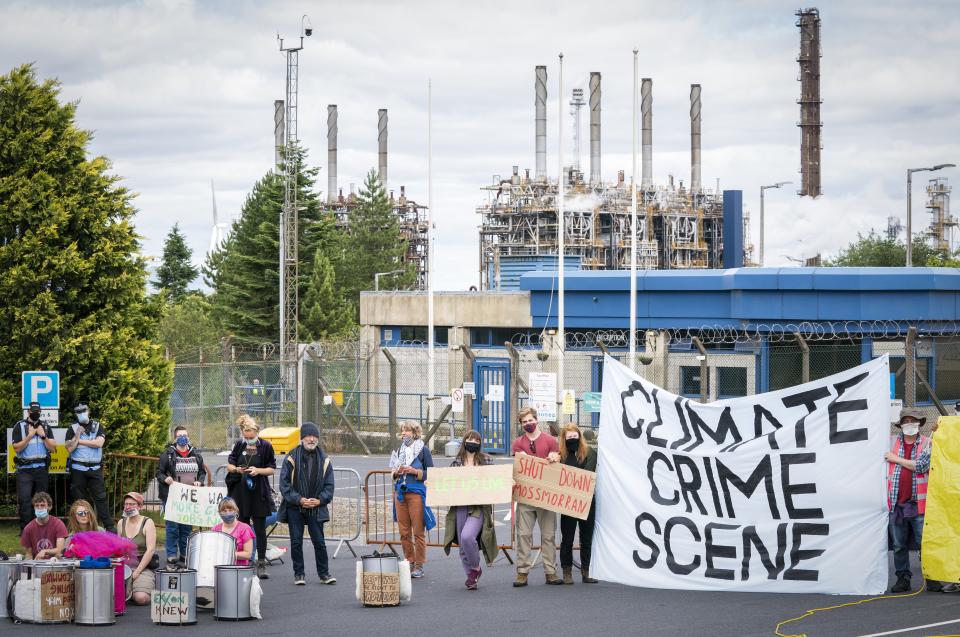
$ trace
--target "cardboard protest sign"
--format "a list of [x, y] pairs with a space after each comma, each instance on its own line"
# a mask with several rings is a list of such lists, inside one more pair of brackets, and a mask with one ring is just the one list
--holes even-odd
[[588, 518], [596, 483], [596, 473], [558, 463], [552, 463], [534, 456], [519, 453], [515, 458], [513, 467], [514, 487], [514, 499], [519, 503], [527, 504], [581, 519]]
[[656, 387], [607, 355], [604, 360], [602, 406], [600, 417], [596, 524], [590, 573], [603, 580], [638, 586], [700, 590], [794, 592], [863, 595], [883, 594], [887, 583], [887, 544], [886, 463], [881, 459], [889, 444], [888, 359], [886, 355], [860, 366], [806, 384], [769, 393], [702, 404]]
[[509, 464], [480, 466], [439, 468], [430, 467], [427, 478], [427, 505], [440, 507], [468, 505], [508, 503], [512, 501], [513, 481], [513, 465]]
[[185, 592], [153, 590], [151, 596], [151, 620], [155, 623], [169, 623], [173, 624], [186, 622], [190, 607], [189, 594]]
[[164, 515], [165, 520], [193, 526], [211, 527], [221, 522], [218, 511], [218, 505], [227, 495], [227, 489], [223, 487], [198, 487], [174, 482], [170, 484]]
[[71, 569], [60, 571], [42, 572], [40, 580], [41, 619], [45, 621], [62, 621], [72, 619], [74, 615], [75, 595], [74, 575]]

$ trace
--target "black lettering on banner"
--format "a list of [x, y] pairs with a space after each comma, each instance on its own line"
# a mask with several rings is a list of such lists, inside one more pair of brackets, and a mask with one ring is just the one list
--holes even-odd
[[795, 454], [784, 454], [780, 455], [781, 465], [781, 485], [788, 516], [792, 519], [822, 519], [824, 515], [821, 508], [810, 508], [804, 509], [795, 507], [792, 499], [795, 495], [816, 493], [816, 483], [810, 483], [790, 484], [790, 466], [796, 464], [815, 464], [817, 454], [810, 452]]
[[716, 523], [711, 522], [706, 525], [705, 530], [705, 558], [706, 564], [705, 577], [727, 580], [734, 580], [735, 576], [734, 570], [730, 569], [722, 569], [714, 567], [714, 558], [736, 558], [736, 547], [731, 545], [725, 545], [715, 544], [713, 540], [713, 530], [735, 530], [739, 528], [739, 525]]
[[681, 428], [683, 432], [683, 437], [670, 445], [670, 449], [674, 450], [687, 443], [692, 439], [684, 414], [683, 405], [685, 399], [681, 397], [677, 397], [675, 401], [675, 406]]
[[679, 496], [678, 491], [674, 490], [672, 499], [665, 499], [660, 492], [654, 479], [654, 465], [656, 461], [660, 460], [673, 472], [674, 468], [665, 454], [658, 451], [652, 451], [649, 457], [647, 469], [648, 481], [651, 487], [651, 497], [657, 504], [664, 505], [675, 505], [679, 503]]
[[650, 397], [644, 389], [642, 385], [639, 381], [632, 381], [626, 390], [621, 392], [622, 418], [623, 434], [632, 439], [638, 439], [641, 435], [641, 428], [644, 422], [642, 418], [637, 419], [636, 426], [630, 424], [626, 406], [626, 399], [632, 397], [638, 390], [649, 403]]
[[837, 392], [837, 397], [828, 405], [829, 423], [829, 438], [830, 444], [839, 444], [853, 442], [864, 441], [868, 439], [868, 431], [865, 427], [843, 431], [839, 431], [837, 414], [842, 413], [868, 410], [867, 399], [843, 401], [838, 400], [845, 391], [860, 383], [867, 377], [869, 373], [865, 372], [850, 379], [834, 384], [834, 388]]
[[786, 533], [787, 523], [780, 523], [777, 527], [777, 545], [776, 562], [771, 561], [769, 553], [756, 531], [756, 526], [745, 527], [742, 533], [743, 545], [743, 555], [741, 575], [741, 579], [745, 581], [749, 578], [749, 565], [751, 557], [751, 545], [755, 547], [763, 565], [767, 570], [767, 579], [775, 580], [783, 570], [785, 565], [784, 557], [786, 549]]
[[777, 430], [781, 429], [783, 426], [775, 416], [771, 412], [761, 405], [754, 405], [754, 428], [756, 437], [761, 437], [763, 429], [763, 420], [766, 419], [775, 429], [768, 434], [768, 441], [771, 450], [778, 450], [779, 446], [776, 440], [776, 436]]
[[691, 402], [687, 401], [685, 406], [696, 440], [683, 450], [689, 451], [702, 444], [704, 440], [703, 433], [707, 434], [718, 446], [723, 444], [729, 435], [733, 438], [733, 442], [720, 451], [725, 451], [732, 446], [742, 441], [742, 437], [731, 415], [731, 407], [725, 407], [719, 417], [716, 430], [712, 430], [702, 418], [691, 406]]
[[658, 427], [663, 425], [663, 422], [658, 397], [658, 389], [654, 388], [651, 392], [651, 398], [655, 410], [656, 420], [650, 423], [647, 428], [647, 443], [651, 446], [666, 448], [667, 444], [666, 439], [656, 437], [652, 435], [653, 430]]
[[796, 407], [802, 405], [807, 408], [808, 413], [803, 416], [796, 422], [795, 428], [796, 446], [802, 448], [806, 446], [805, 428], [805, 418], [817, 409], [816, 402], [832, 395], [827, 387], [816, 388], [785, 397], [781, 400], [785, 407]]
[[656, 563], [660, 553], [660, 549], [654, 541], [645, 536], [641, 528], [641, 522], [648, 521], [652, 524], [656, 534], [660, 536], [661, 530], [658, 520], [652, 514], [648, 513], [642, 513], [635, 518], [635, 528], [636, 534], [641, 543], [650, 549], [650, 556], [647, 560], [640, 557], [639, 551], [633, 550], [633, 560], [639, 568], [648, 569], [652, 568]]
[[715, 510], [716, 517], [724, 517], [722, 506], [719, 497], [719, 492], [715, 480], [712, 466], [710, 461], [710, 457], [706, 456], [703, 459], [704, 466]]
[[[692, 512], [689, 494], [692, 494], [692, 499], [697, 505], [701, 515], [707, 515], [707, 512], [699, 496], [698, 492], [702, 485], [702, 483], [696, 463], [691, 458], [674, 454], [673, 459], [677, 477], [685, 504], [687, 514]], [[688, 467], [691, 474], [689, 477], [685, 476], [682, 467]]]
[[693, 537], [695, 541], [700, 542], [701, 538], [699, 531], [693, 521], [683, 517], [676, 516], [669, 519], [664, 528], [664, 547], [667, 553], [667, 565], [670, 571], [678, 575], [687, 575], [699, 567], [701, 559], [699, 555], [695, 555], [692, 561], [688, 564], [684, 565], [677, 562], [672, 550], [671, 537], [671, 533], [673, 528], [678, 525], [686, 527]]
[[783, 579], [795, 581], [818, 581], [819, 571], [811, 569], [800, 569], [796, 568], [802, 560], [812, 559], [824, 553], [824, 549], [801, 549], [802, 536], [806, 535], [829, 536], [829, 525], [817, 523], [794, 523], [792, 530], [792, 543], [790, 553], [790, 566], [784, 573]]
[[771, 514], [774, 519], [780, 519], [773, 483], [773, 475], [771, 457], [766, 454], [745, 482], [730, 469], [723, 464], [719, 459], [715, 459], [719, 481], [727, 507], [727, 517], [732, 518], [736, 517], [732, 502], [731, 493], [728, 485], [732, 485], [748, 499], [752, 497], [761, 482], [765, 483], [765, 490]]

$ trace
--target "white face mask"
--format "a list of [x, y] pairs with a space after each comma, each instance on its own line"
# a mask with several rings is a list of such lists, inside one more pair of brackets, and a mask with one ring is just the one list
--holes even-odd
[[902, 426], [902, 431], [904, 435], [909, 436], [916, 436], [919, 432], [919, 424], [906, 424]]

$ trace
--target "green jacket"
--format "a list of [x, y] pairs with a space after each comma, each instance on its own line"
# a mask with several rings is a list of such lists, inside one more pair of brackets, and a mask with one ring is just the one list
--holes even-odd
[[[482, 516], [482, 527], [478, 539], [479, 546], [486, 560], [487, 564], [491, 564], [497, 557], [499, 550], [494, 527], [493, 509], [491, 505], [475, 505], [469, 507], [471, 516], [475, 517]], [[453, 544], [458, 543], [457, 528], [457, 507], [450, 507], [445, 518], [444, 551], [448, 556]], [[484, 454], [482, 464], [491, 464], [493, 460]], [[460, 466], [459, 462], [454, 460], [451, 466]]]

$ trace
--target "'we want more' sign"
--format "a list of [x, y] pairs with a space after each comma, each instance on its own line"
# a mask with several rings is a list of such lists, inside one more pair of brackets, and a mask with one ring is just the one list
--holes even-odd
[[604, 361], [597, 484], [597, 520], [592, 571], [600, 579], [638, 586], [679, 589], [882, 594], [887, 584], [887, 545], [886, 464], [883, 458], [889, 439], [888, 361], [886, 356], [858, 367], [808, 384], [774, 392], [703, 404], [670, 393], [642, 379], [608, 356]]

